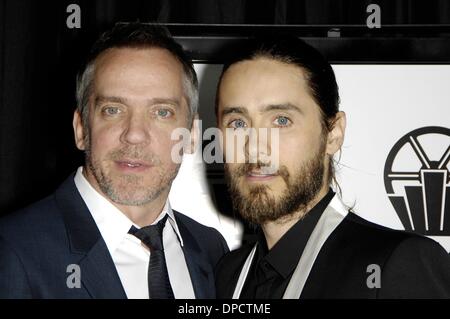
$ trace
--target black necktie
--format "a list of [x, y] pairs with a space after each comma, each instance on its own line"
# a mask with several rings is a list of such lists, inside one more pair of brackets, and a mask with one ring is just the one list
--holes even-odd
[[162, 238], [162, 231], [165, 225], [167, 219], [167, 215], [155, 225], [148, 226], [138, 229], [136, 227], [132, 226], [129, 233], [137, 237], [149, 248], [151, 253], [148, 270], [148, 283], [149, 297], [152, 299], [174, 299], [174, 295], [170, 283], [165, 259]]

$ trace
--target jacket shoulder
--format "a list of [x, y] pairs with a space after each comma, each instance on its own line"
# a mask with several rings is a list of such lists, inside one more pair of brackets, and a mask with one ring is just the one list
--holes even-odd
[[384, 264], [387, 259], [392, 255], [395, 250], [401, 247], [413, 247], [420, 243], [433, 246], [437, 249], [443, 248], [439, 244], [428, 238], [419, 234], [400, 230], [393, 229], [370, 222], [353, 213], [349, 213], [327, 240], [322, 249], [327, 254], [333, 257], [337, 257], [337, 254], [341, 254], [341, 257], [347, 257], [355, 263], [359, 261], [362, 263]]
[[431, 239], [421, 236], [411, 236], [401, 241], [392, 251], [385, 263], [381, 275], [381, 288], [378, 295], [379, 298], [450, 298], [450, 257], [440, 244]]
[[[39, 201], [17, 211], [8, 214], [0, 219], [0, 236], [6, 239], [11, 239], [15, 241], [20, 241], [28, 238], [35, 240], [34, 234], [41, 234], [55, 232], [55, 228], [57, 224], [63, 227], [63, 221], [61, 213], [58, 207], [53, 194]], [[27, 237], [23, 235], [27, 233]]]
[[212, 227], [206, 226], [187, 216], [177, 211], [173, 210], [175, 216], [177, 220], [181, 222], [190, 232], [194, 234], [196, 238], [204, 239], [208, 239], [224, 240], [222, 235], [216, 229]]
[[183, 214], [174, 210], [174, 214], [178, 225], [181, 226], [180, 231], [182, 234], [183, 240], [187, 238], [195, 241], [202, 251], [207, 254], [213, 267], [215, 266], [217, 262], [223, 255], [229, 251], [228, 245], [227, 244], [221, 233], [214, 228], [206, 226]]
[[410, 238], [427, 238], [419, 234], [406, 231], [389, 228], [369, 221], [353, 213], [349, 213], [337, 229], [342, 231], [346, 236], [357, 237], [362, 241], [363, 245], [368, 243], [365, 241], [378, 243], [382, 246], [386, 247], [389, 244], [395, 246], [401, 242]]
[[[450, 283], [448, 255], [438, 243], [424, 236], [414, 233], [392, 229], [372, 223], [350, 212], [341, 223], [329, 237], [323, 246], [315, 262], [305, 287], [305, 296], [310, 297], [320, 296], [333, 298], [337, 297], [329, 292], [332, 291], [342, 298], [408, 298], [434, 296], [445, 296]], [[381, 289], [370, 289], [367, 284], [368, 277], [375, 268], [381, 273]], [[320, 281], [327, 282], [327, 285], [319, 285]], [[442, 283], [436, 286], [436, 280]]]

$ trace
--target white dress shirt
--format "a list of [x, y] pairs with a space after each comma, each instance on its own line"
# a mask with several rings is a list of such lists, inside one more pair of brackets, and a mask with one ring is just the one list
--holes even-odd
[[[128, 298], [133, 299], [149, 299], [147, 276], [150, 254], [149, 250], [143, 246], [138, 238], [128, 233], [133, 224], [136, 228], [140, 228], [116, 207], [92, 187], [82, 173], [83, 168], [79, 167], [74, 178], [75, 184], [90, 212], [106, 244], [119, 275], [123, 287]], [[169, 278], [176, 299], [185, 298], [190, 299], [195, 298], [193, 287], [182, 248], [183, 242], [168, 199], [163, 209], [153, 224], [155, 224], [166, 215], [169, 215], [163, 231], [163, 243]]]

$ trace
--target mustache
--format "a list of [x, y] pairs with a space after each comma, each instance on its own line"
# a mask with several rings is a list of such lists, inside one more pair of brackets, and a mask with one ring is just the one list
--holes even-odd
[[160, 164], [160, 158], [154, 154], [149, 153], [145, 151], [140, 147], [132, 146], [127, 146], [116, 150], [114, 150], [108, 153], [108, 158], [114, 161], [118, 161], [124, 159], [142, 161], [151, 165]]
[[230, 172], [233, 176], [234, 177], [241, 177], [249, 175], [252, 171], [258, 170], [268, 174], [280, 175], [283, 179], [288, 180], [289, 176], [289, 173], [287, 167], [282, 165], [277, 169], [266, 164], [261, 162], [256, 162], [258, 163], [245, 163], [240, 165], [235, 168], [234, 168], [232, 172]]

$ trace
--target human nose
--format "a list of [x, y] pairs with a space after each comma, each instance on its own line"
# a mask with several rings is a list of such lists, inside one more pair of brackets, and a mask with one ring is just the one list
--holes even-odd
[[124, 129], [121, 138], [122, 142], [128, 144], [147, 144], [150, 140], [149, 128], [149, 124], [143, 115], [135, 112], [129, 115], [126, 120]]
[[269, 135], [269, 129], [264, 127], [252, 127], [249, 131], [248, 135], [246, 139], [245, 149], [246, 163], [261, 163], [266, 164], [267, 161], [271, 153], [271, 139]]

